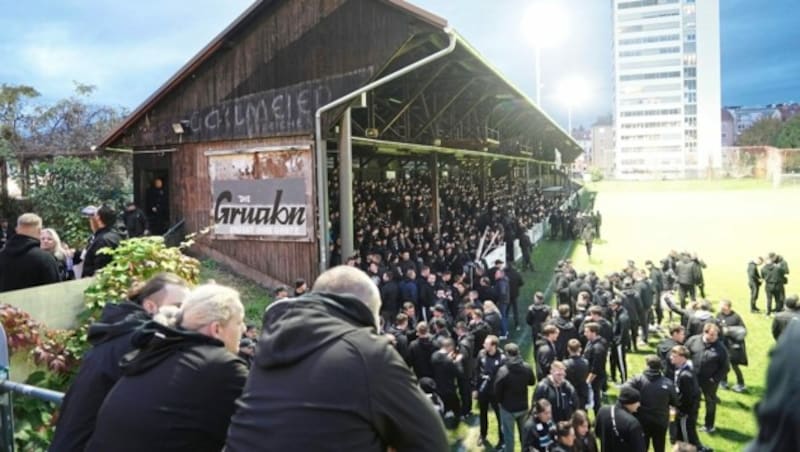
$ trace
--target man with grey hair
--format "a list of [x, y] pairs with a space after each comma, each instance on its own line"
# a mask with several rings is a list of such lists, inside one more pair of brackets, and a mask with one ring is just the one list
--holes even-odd
[[31, 213], [25, 213], [19, 217], [17, 222], [16, 233], [6, 244], [0, 254], [0, 292], [10, 291], [59, 282], [60, 278], [57, 263], [53, 255], [41, 249], [39, 240], [42, 227], [42, 220], [38, 215]]
[[325, 272], [316, 280], [310, 293], [273, 303], [266, 311], [261, 335], [249, 377], [230, 425], [226, 446], [228, 452], [259, 450], [268, 446], [272, 450], [339, 450], [386, 451], [390, 447], [398, 451], [441, 451], [449, 448], [442, 421], [418, 386], [413, 375], [389, 341], [377, 332], [380, 304], [379, 290], [366, 274], [354, 267], [338, 266]]

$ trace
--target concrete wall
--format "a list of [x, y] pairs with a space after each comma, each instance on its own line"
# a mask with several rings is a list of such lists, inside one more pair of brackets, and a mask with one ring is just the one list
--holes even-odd
[[93, 278], [86, 278], [78, 280], [71, 281], [8, 292], [0, 293], [0, 303], [6, 303], [14, 306], [30, 314], [33, 319], [45, 325], [51, 329], [67, 329], [77, 327], [77, 316], [84, 310], [84, 292], [94, 280]]

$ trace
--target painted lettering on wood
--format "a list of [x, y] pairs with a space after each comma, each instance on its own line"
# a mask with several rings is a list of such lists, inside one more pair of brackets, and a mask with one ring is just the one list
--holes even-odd
[[314, 114], [318, 108], [355, 89], [371, 75], [373, 69], [369, 68], [329, 77], [324, 79], [308, 81], [285, 87], [259, 92], [223, 102], [213, 106], [191, 112], [183, 120], [188, 120], [192, 140], [198, 140], [222, 138], [248, 138], [313, 132], [314, 126]]

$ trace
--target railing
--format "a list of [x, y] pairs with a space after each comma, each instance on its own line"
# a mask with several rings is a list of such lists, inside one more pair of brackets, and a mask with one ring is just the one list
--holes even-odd
[[180, 244], [184, 237], [183, 228], [185, 224], [185, 220], [181, 219], [176, 223], [169, 228], [163, 235], [164, 241], [167, 246], [176, 246]]
[[14, 452], [14, 427], [12, 393], [35, 398], [60, 405], [64, 397], [63, 393], [20, 383], [9, 380], [10, 364], [8, 347], [6, 334], [4, 328], [0, 324], [0, 452]]

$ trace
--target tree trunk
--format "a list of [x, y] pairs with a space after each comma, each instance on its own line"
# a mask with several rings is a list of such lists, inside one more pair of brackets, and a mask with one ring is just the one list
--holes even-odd
[[2, 202], [3, 206], [7, 206], [7, 201], [9, 196], [8, 191], [8, 178], [7, 163], [5, 159], [0, 159], [0, 202]]

